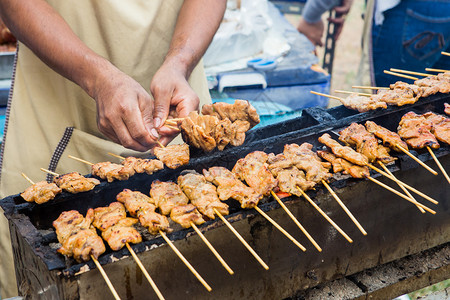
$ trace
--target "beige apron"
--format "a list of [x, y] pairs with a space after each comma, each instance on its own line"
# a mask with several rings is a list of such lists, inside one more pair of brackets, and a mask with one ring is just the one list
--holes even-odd
[[[39, 168], [48, 168], [60, 173], [76, 171], [87, 175], [90, 171], [88, 166], [68, 158], [69, 154], [94, 162], [115, 160], [106, 153], [111, 152], [126, 156], [138, 154], [108, 140], [97, 130], [95, 101], [86, 94], [81, 88], [57, 74], [43, 63], [24, 45], [20, 43], [13, 85], [13, 91], [5, 133], [0, 186], [0, 196], [3, 197], [23, 191], [29, 184], [21, 175], [22, 171], [35, 181], [45, 180], [46, 176]], [[152, 77], [162, 63], [169, 46], [182, 1], [133, 0], [129, 1], [113, 0], [47, 0], [59, 12], [74, 31], [89, 47], [135, 79], [148, 91]], [[17, 294], [8, 229], [6, 219], [1, 214], [0, 219], [0, 286], [2, 298]], [[192, 73], [189, 82], [200, 98], [201, 105], [211, 101], [203, 68], [200, 63]]]

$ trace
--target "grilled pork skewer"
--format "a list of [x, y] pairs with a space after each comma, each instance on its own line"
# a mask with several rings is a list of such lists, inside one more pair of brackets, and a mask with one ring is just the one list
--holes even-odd
[[[439, 136], [443, 140], [448, 142], [448, 122], [442, 123], [442, 118], [436, 115], [427, 114], [428, 118], [423, 115], [418, 115], [413, 112], [408, 112], [402, 117], [398, 128], [398, 132], [401, 137], [405, 139], [410, 146], [416, 149], [426, 148], [435, 161], [438, 166], [441, 170], [449, 183], [450, 183], [450, 178], [432, 150], [440, 147], [435, 135]], [[433, 134], [432, 131], [435, 126], [437, 129], [437, 133]]]
[[73, 172], [61, 175], [51, 171], [41, 168], [41, 170], [47, 173], [54, 175], [55, 177], [53, 181], [57, 186], [66, 191], [75, 194], [81, 192], [89, 191], [95, 188], [95, 186], [100, 184], [100, 181], [94, 178], [87, 178], [83, 176], [77, 172]]
[[[321, 161], [317, 154], [312, 151], [312, 145], [308, 143], [303, 143], [302, 145], [292, 144], [285, 145], [283, 153], [278, 155], [270, 154], [268, 159], [269, 167], [273, 175], [277, 177], [279, 189], [282, 191], [299, 196], [307, 195], [303, 191], [311, 189], [318, 183], [322, 182], [327, 188], [331, 189], [326, 182], [331, 176], [327, 168], [331, 167], [329, 163], [325, 163]], [[340, 233], [341, 233], [348, 242], [352, 243], [353, 241], [349, 236], [316, 205], [314, 204], [315, 209]], [[336, 200], [346, 212], [350, 213], [341, 200], [336, 196]], [[351, 219], [356, 220], [350, 212]], [[362, 228], [360, 224], [356, 222], [357, 226]], [[302, 172], [306, 170], [306, 175]]]
[[132, 226], [138, 222], [138, 220], [134, 218], [127, 218], [125, 208], [121, 202], [113, 202], [107, 207], [99, 207], [94, 209], [94, 216], [93, 225], [102, 232], [102, 237], [108, 244], [113, 251], [117, 251], [124, 247], [128, 243], [134, 243], [134, 244], [142, 242], [142, 238], [138, 231]]
[[432, 198], [403, 182], [370, 164], [368, 162], [368, 158], [349, 147], [340, 145], [337, 141], [333, 140], [329, 134], [327, 132], [317, 139], [322, 143], [329, 147], [334, 154], [338, 157], [343, 158], [349, 161], [354, 164], [362, 166], [367, 166], [379, 173], [389, 178], [399, 184], [401, 184], [405, 187], [435, 204], [438, 204], [438, 202]]
[[164, 298], [154, 282], [130, 245], [130, 243], [136, 244], [142, 242], [142, 238], [139, 232], [132, 226], [139, 221], [136, 219], [127, 217], [124, 205], [119, 202], [113, 202], [107, 207], [99, 207], [94, 209], [94, 219], [92, 224], [102, 232], [102, 237], [108, 244], [113, 251], [117, 251], [126, 246], [157, 295], [159, 299], [164, 299]]
[[28, 202], [34, 202], [38, 204], [42, 204], [54, 199], [56, 195], [62, 192], [62, 189], [54, 183], [47, 183], [46, 181], [42, 181], [35, 183], [30, 179], [22, 172], [22, 176], [29, 181], [32, 185], [25, 190], [25, 191], [20, 194], [23, 199]]
[[[216, 204], [218, 200], [221, 203], [218, 197], [217, 192], [215, 186], [208, 182], [204, 176], [200, 174], [196, 173], [187, 173], [189, 174], [182, 175], [178, 177], [178, 182], [180, 186], [191, 201], [198, 207], [195, 203], [199, 203], [203, 200], [200, 199], [206, 199], [205, 195], [208, 193], [208, 198], [211, 197], [215, 200], [208, 200]], [[296, 240], [258, 207], [254, 205], [254, 209], [256, 210], [265, 218], [270, 222], [287, 237], [297, 246], [303, 251], [307, 250]], [[226, 175], [228, 179], [232, 179], [234, 174], [228, 170], [222, 169], [223, 175], [227, 171]], [[234, 184], [237, 185], [240, 181], [234, 176]], [[241, 197], [235, 194], [234, 193], [234, 197]], [[209, 173], [210, 177], [213, 174]], [[222, 216], [224, 214], [221, 212]], [[199, 210], [202, 212], [202, 209]], [[228, 214], [228, 211], [225, 213]]]
[[189, 149], [189, 145], [185, 144], [164, 146], [160, 143], [160, 147], [154, 147], [154, 153], [157, 158], [164, 163], [167, 167], [171, 169], [175, 169], [181, 166], [188, 164], [190, 157]]
[[229, 119], [232, 123], [238, 120], [242, 121], [246, 121], [250, 123], [250, 129], [259, 123], [260, 123], [260, 119], [255, 108], [248, 101], [244, 100], [235, 100], [234, 104], [230, 104], [225, 102], [215, 102], [217, 103], [203, 105], [202, 110], [202, 115], [210, 115], [218, 117], [220, 120]]
[[[202, 212], [202, 210], [208, 213], [211, 211], [220, 218], [224, 223], [263, 267], [264, 269], [268, 270], [269, 268], [267, 265], [251, 247], [243, 238], [231, 225], [225, 218], [222, 213], [228, 214], [228, 206], [220, 201], [217, 195], [215, 186], [207, 182], [206, 179], [201, 174], [187, 173], [187, 174], [178, 176], [178, 184], [183, 191], [192, 203]], [[220, 207], [217, 202], [221, 203]]]
[[366, 178], [379, 185], [385, 188], [399, 196], [421, 208], [435, 215], [435, 211], [412, 199], [404, 195], [392, 188], [386, 185], [370, 176], [369, 170], [366, 166], [362, 166], [356, 165], [342, 158], [338, 157], [332, 153], [327, 151], [318, 151], [319, 156], [333, 164], [333, 172], [339, 172], [341, 171], [345, 174], [347, 174], [355, 178], [361, 179]]
[[445, 106], [444, 112], [446, 115], [450, 115], [450, 104], [446, 103], [444, 103], [444, 108]]
[[398, 152], [402, 152], [406, 154], [413, 159], [430, 172], [435, 175], [438, 175], [438, 173], [423, 162], [413, 155], [408, 151], [408, 146], [401, 138], [398, 134], [378, 125], [371, 121], [367, 121], [365, 124], [367, 131], [372, 133], [383, 141], [383, 145], [384, 145]]
[[196, 231], [199, 236], [213, 253], [226, 270], [233, 276], [234, 272], [223, 259], [220, 255], [199, 229], [197, 225], [202, 225], [205, 221], [197, 209], [193, 204], [188, 204], [189, 200], [176, 183], [170, 182], [162, 182], [157, 180], [152, 183], [150, 193], [155, 203], [160, 209], [163, 214], [170, 214], [171, 219], [179, 224], [184, 228], [192, 227]]
[[374, 100], [369, 97], [359, 96], [358, 93], [353, 93], [346, 98], [342, 98], [329, 95], [312, 91], [309, 91], [313, 94], [324, 96], [329, 98], [338, 100], [346, 107], [350, 109], [356, 110], [359, 112], [365, 112], [379, 108], [387, 108], [387, 104], [385, 102]]
[[388, 163], [392, 162], [396, 159], [388, 154], [389, 148], [378, 144], [378, 140], [372, 133], [368, 132], [364, 126], [356, 123], [352, 123], [352, 124], [339, 132], [340, 135], [339, 140], [345, 143], [346, 145], [355, 147], [357, 152], [361, 153], [368, 158], [369, 162], [373, 162], [380, 161], [384, 163]]
[[125, 189], [115, 197], [118, 201], [124, 204], [130, 215], [138, 217], [142, 225], [148, 228], [150, 233], [154, 235], [158, 233], [160, 234], [171, 248], [208, 291], [212, 290], [208, 283], [203, 278], [179, 251], [173, 244], [171, 240], [167, 236], [164, 231], [171, 232], [168, 221], [166, 217], [155, 212], [156, 207], [154, 204], [154, 200], [148, 196], [140, 192], [127, 189]]
[[97, 259], [101, 254], [105, 252], [105, 246], [101, 238], [97, 234], [94, 227], [91, 225], [94, 215], [93, 209], [89, 209], [85, 218], [76, 210], [62, 212], [58, 219], [53, 222], [53, 225], [56, 231], [58, 240], [63, 246], [56, 251], [67, 256], [73, 256], [78, 262], [87, 261], [91, 258], [97, 266], [109, 288], [116, 300], [120, 298], [104, 270]]

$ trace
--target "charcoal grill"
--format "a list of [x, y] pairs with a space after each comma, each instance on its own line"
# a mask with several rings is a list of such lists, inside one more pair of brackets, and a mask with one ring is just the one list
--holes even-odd
[[[331, 183], [332, 187], [368, 232], [368, 236], [363, 236], [325, 189], [319, 188], [307, 193], [354, 241], [351, 245], [303, 199], [295, 197], [284, 198], [284, 202], [324, 250], [319, 253], [272, 198], [264, 199], [259, 206], [306, 247], [306, 253], [301, 251], [254, 210], [241, 210], [237, 201], [226, 201], [230, 206], [230, 214], [227, 218], [269, 266], [266, 272], [219, 219], [206, 222], [200, 228], [236, 274], [230, 277], [192, 229], [177, 228], [168, 236], [214, 290], [208, 293], [171, 250], [161, 237], [145, 235], [142, 243], [132, 246], [166, 299], [282, 299], [324, 282], [351, 274], [447, 243], [450, 235], [450, 215], [449, 186], [442, 175], [435, 177], [404, 154], [395, 154], [399, 159], [388, 168], [399, 178], [439, 201], [438, 207], [421, 201], [437, 211], [437, 215], [421, 214], [416, 207], [369, 181], [341, 177]], [[428, 111], [443, 113], [444, 103], [449, 101], [449, 96], [435, 95], [406, 107], [391, 107], [387, 109], [361, 113], [341, 107], [329, 109], [313, 108], [305, 109], [301, 117], [250, 131], [243, 146], [210, 152], [207, 156], [193, 150], [191, 162], [186, 166], [175, 170], [165, 169], [152, 175], [138, 174], [126, 181], [109, 183], [103, 182], [92, 191], [75, 195], [63, 192], [53, 201], [40, 205], [24, 202], [18, 194], [6, 197], [0, 203], [8, 219], [12, 240], [19, 294], [35, 299], [111, 299], [111, 294], [93, 262], [77, 263], [56, 253], [57, 239], [51, 224], [62, 211], [75, 209], [85, 214], [88, 208], [105, 206], [114, 201], [117, 194], [125, 188], [147, 193], [154, 179], [175, 181], [182, 170], [192, 169], [198, 171], [211, 166], [223, 166], [231, 169], [238, 159], [255, 150], [281, 153], [285, 144], [309, 142], [317, 149], [323, 146], [316, 139], [325, 132], [336, 138], [337, 131], [353, 122], [371, 120], [392, 130], [396, 129], [402, 115], [411, 110], [420, 113]], [[124, 299], [157, 299], [153, 291], [128, 251], [124, 249], [115, 252], [108, 250], [98, 258], [119, 294]], [[443, 145], [434, 152], [448, 171], [450, 164], [449, 145]], [[419, 158], [434, 167], [431, 156], [426, 152], [413, 151]], [[399, 188], [393, 183], [373, 173], [376, 178], [393, 187]]]

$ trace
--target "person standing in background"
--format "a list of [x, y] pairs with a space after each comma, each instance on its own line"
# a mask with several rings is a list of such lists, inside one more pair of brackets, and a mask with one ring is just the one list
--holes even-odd
[[[58, 173], [76, 171], [90, 173], [87, 167], [66, 158], [68, 153], [95, 162], [105, 160], [106, 152], [113, 152], [124, 156], [149, 155], [148, 150], [155, 146], [157, 138], [166, 145], [177, 133], [163, 126], [165, 120], [168, 116], [179, 117], [187, 116], [190, 111], [197, 110], [200, 104], [210, 101], [206, 78], [200, 61], [222, 20], [226, 5], [226, 0], [164, 0], [145, 1], [141, 0], [122, 1], [116, 0], [46, 0], [2, 0], [0, 4], [0, 16], [19, 42], [10, 96], [7, 111], [4, 140], [2, 145], [0, 193], [1, 197], [23, 191], [29, 184], [19, 175], [22, 171], [37, 182], [44, 175], [38, 168], [45, 167]], [[0, 288], [2, 297], [9, 297], [17, 294], [12, 256], [7, 223], [3, 214], [0, 218]]]

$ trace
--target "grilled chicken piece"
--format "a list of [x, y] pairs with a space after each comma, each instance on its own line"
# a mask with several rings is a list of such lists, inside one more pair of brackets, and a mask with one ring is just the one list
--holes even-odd
[[297, 186], [304, 191], [308, 190], [314, 187], [316, 183], [312, 181], [307, 180], [304, 172], [295, 167], [291, 167], [286, 169], [281, 169], [278, 173], [277, 177], [279, 189], [284, 192], [296, 195], [300, 197], [301, 193], [297, 188]]
[[354, 178], [358, 178], [362, 179], [370, 176], [370, 172], [368, 166], [362, 166], [356, 165], [342, 158], [340, 158], [328, 151], [317, 151], [317, 154], [322, 158], [330, 162], [333, 166], [333, 172], [335, 173], [342, 172], [351, 176]]
[[438, 76], [431, 76], [421, 79], [415, 81], [414, 84], [418, 86], [423, 88], [423, 92], [422, 97], [426, 97], [430, 95], [435, 94], [438, 92], [443, 93], [449, 93], [450, 91], [450, 82], [441, 75], [440, 77]]
[[389, 148], [378, 144], [378, 141], [374, 134], [367, 131], [364, 126], [356, 123], [352, 123], [352, 124], [343, 130], [339, 132], [340, 135], [339, 140], [345, 143], [346, 145], [355, 147], [356, 151], [364, 155], [368, 158], [369, 162], [379, 161], [383, 163], [389, 163], [395, 160], [395, 158], [389, 155]]
[[134, 192], [126, 189], [117, 195], [116, 199], [124, 204], [127, 209], [132, 216], [138, 218], [142, 226], [146, 227], [151, 234], [155, 235], [159, 233], [159, 231], [170, 232], [173, 230], [169, 227], [169, 221], [166, 217], [156, 212], [156, 207], [153, 203], [155, 202], [151, 198], [140, 192]]
[[376, 95], [372, 95], [370, 98], [376, 101], [384, 102], [389, 105], [402, 106], [406, 104], [412, 104], [418, 101], [422, 94], [422, 89], [415, 85], [411, 85], [400, 81], [391, 85], [389, 90], [380, 89]]
[[40, 181], [28, 187], [25, 191], [20, 194], [23, 199], [28, 202], [34, 202], [40, 204], [47, 202], [50, 200], [54, 199], [56, 195], [62, 192], [62, 189], [54, 183], [48, 183], [45, 181]]
[[250, 128], [251, 128], [260, 123], [260, 119], [255, 108], [246, 100], [235, 100], [234, 104], [231, 104], [223, 102], [215, 102], [217, 103], [203, 105], [202, 110], [202, 115], [210, 115], [218, 117], [220, 120], [229, 119], [232, 123], [238, 120], [249, 122]]
[[341, 103], [346, 107], [350, 109], [356, 110], [360, 112], [365, 112], [379, 108], [387, 108], [387, 104], [384, 102], [375, 100], [370, 97], [361, 96], [356, 93], [351, 93], [348, 97], [344, 98], [341, 98]]
[[322, 143], [329, 147], [336, 156], [343, 158], [353, 163], [358, 165], [363, 166], [367, 165], [368, 161], [367, 157], [357, 152], [351, 148], [347, 146], [343, 146], [336, 141], [332, 139], [329, 134], [326, 133], [317, 139]]
[[232, 170], [232, 172], [236, 174], [237, 178], [241, 180], [246, 182], [257, 194], [269, 195], [271, 190], [272, 190], [276, 187], [278, 183], [268, 168], [267, 159], [268, 161], [268, 156], [265, 152], [259, 151], [255, 151], [250, 153], [244, 158], [239, 159], [236, 163]]
[[445, 110], [444, 108], [444, 110], [445, 114], [450, 115], [450, 104], [446, 103], [444, 103]]
[[123, 204], [118, 202], [113, 202], [107, 207], [99, 207], [94, 209], [94, 219], [92, 224], [101, 231], [105, 231], [108, 228], [118, 223], [122, 219], [126, 218], [126, 213], [125, 208]]
[[426, 119], [432, 123], [432, 127], [431, 131], [439, 141], [449, 144], [450, 144], [450, 119], [444, 116], [436, 114], [431, 112], [428, 112], [422, 115], [426, 118]]
[[420, 149], [428, 146], [436, 150], [440, 146], [436, 138], [431, 132], [433, 126], [432, 125], [431, 121], [427, 120], [424, 116], [418, 115], [413, 112], [408, 112], [402, 117], [398, 127], [398, 133], [406, 142], [410, 146], [415, 149]]
[[397, 152], [401, 152], [403, 151], [396, 146], [399, 145], [403, 148], [407, 150], [408, 150], [408, 146], [401, 138], [398, 134], [376, 124], [375, 122], [371, 121], [367, 121], [365, 124], [367, 131], [373, 134], [379, 138], [383, 141], [383, 145], [392, 149]]
[[164, 165], [162, 161], [155, 159], [144, 159], [134, 157], [130, 157], [132, 156], [126, 158], [120, 163], [128, 168], [128, 166], [134, 169], [136, 173], [144, 173], [144, 172], [150, 175], [164, 168]]
[[88, 261], [91, 255], [97, 258], [103, 253], [105, 252], [105, 246], [101, 238], [97, 234], [95, 230], [91, 225], [93, 219], [94, 213], [93, 209], [89, 209], [85, 219], [77, 210], [65, 211], [52, 223], [56, 230], [58, 240], [63, 246], [56, 251], [64, 255], [72, 256], [79, 262]]
[[155, 200], [142, 193], [137, 191], [132, 191], [128, 189], [125, 189], [116, 196], [116, 200], [124, 204], [128, 212], [133, 216], [137, 216], [139, 211], [148, 209], [152, 210], [155, 205]]
[[184, 118], [182, 122], [180, 127], [182, 135], [183, 140], [188, 144], [193, 146], [199, 149], [202, 149], [207, 152], [212, 151], [216, 146], [216, 141], [214, 137], [215, 129], [219, 122], [218, 118], [214, 116], [200, 116], [195, 110], [189, 114], [187, 118]]
[[113, 251], [117, 251], [124, 247], [126, 243], [134, 243], [134, 244], [142, 242], [142, 238], [140, 234], [133, 226], [135, 224], [139, 221], [134, 218], [125, 218], [120, 220], [114, 225], [107, 228], [102, 234], [103, 239], [107, 242], [109, 246]]
[[100, 184], [100, 181], [94, 178], [87, 178], [83, 176], [77, 172], [71, 172], [71, 173], [60, 175], [54, 178], [54, 183], [64, 190], [68, 192], [76, 194], [76, 193], [88, 191], [92, 190], [95, 186]]
[[191, 227], [191, 222], [195, 224], [196, 225], [200, 225], [204, 223], [205, 221], [200, 213], [194, 205], [190, 204], [185, 204], [187, 205], [182, 205], [174, 207], [171, 211], [170, 214], [170, 218], [175, 222], [180, 224], [183, 228], [187, 228]]
[[294, 143], [292, 144], [288, 144], [284, 146], [283, 154], [289, 159], [291, 159], [297, 168], [306, 172], [306, 179], [313, 182], [318, 183], [324, 180], [328, 180], [332, 176], [329, 172], [329, 164], [322, 161], [312, 149], [313, 145], [308, 143], [302, 143], [300, 146]]
[[110, 162], [100, 162], [92, 165], [91, 170], [91, 174], [98, 177], [102, 179], [107, 179], [108, 183], [114, 181], [115, 179], [120, 180], [128, 180], [130, 176], [134, 175], [136, 173], [132, 167], [119, 164], [115, 164]]
[[101, 231], [103, 239], [107, 242], [111, 249], [115, 251], [119, 250], [124, 247], [126, 243], [138, 243], [142, 241], [142, 237], [139, 233], [133, 226], [139, 220], [132, 218], [127, 218], [124, 205], [118, 202], [113, 202], [107, 207], [101, 207], [94, 209], [94, 218], [93, 225]]
[[217, 192], [220, 200], [228, 200], [230, 197], [240, 202], [242, 208], [247, 209], [254, 208], [258, 203], [260, 199], [262, 199], [263, 195], [259, 194], [239, 180], [234, 173], [223, 167], [212, 167], [207, 170], [204, 168], [203, 173], [207, 181], [212, 182], [217, 188]]
[[178, 206], [188, 204], [189, 200], [186, 195], [182, 192], [181, 188], [174, 182], [162, 182], [157, 180], [152, 182], [150, 192], [151, 197], [154, 201], [154, 203], [160, 210], [163, 215], [169, 215], [172, 209]]
[[89, 229], [94, 217], [94, 213], [93, 209], [89, 209], [85, 217], [76, 210], [66, 211], [62, 212], [58, 218], [53, 222], [53, 226], [56, 230], [58, 241], [62, 244], [69, 236], [78, 231], [84, 229]]
[[214, 208], [218, 210], [222, 215], [229, 215], [228, 206], [219, 200], [215, 186], [207, 182], [204, 176], [196, 173], [188, 173], [178, 177], [178, 184], [194, 206], [196, 206], [201, 213], [211, 219], [215, 219], [215, 215]]
[[157, 158], [164, 163], [167, 167], [171, 169], [175, 169], [181, 166], [189, 163], [189, 146], [186, 144], [177, 145], [173, 144], [175, 145], [170, 145], [163, 148], [159, 147], [154, 147], [154, 153]]
[[217, 148], [221, 151], [229, 144], [235, 146], [239, 146], [243, 144], [245, 140], [245, 135], [246, 131], [250, 128], [250, 123], [246, 121], [237, 120], [232, 123], [229, 119], [224, 119], [219, 121], [215, 129], [214, 136], [217, 146]]

